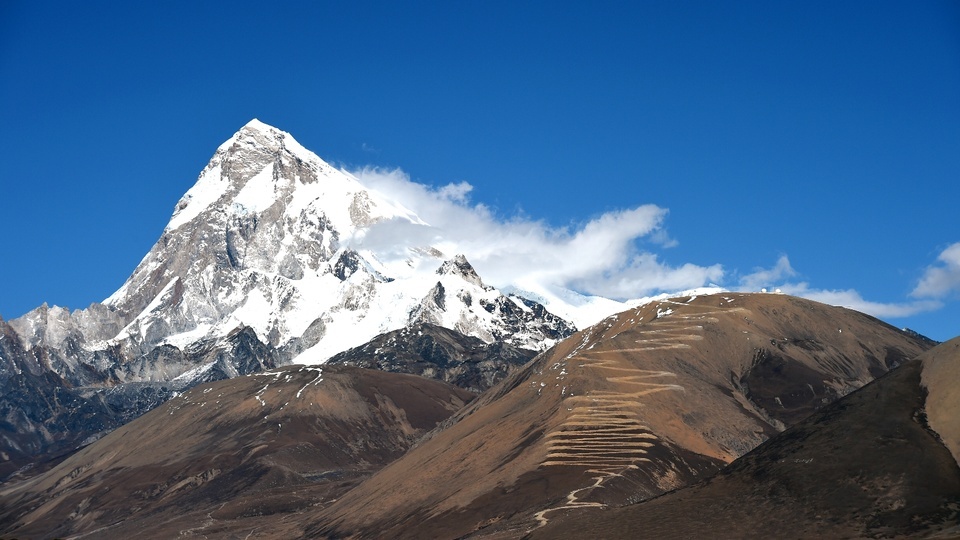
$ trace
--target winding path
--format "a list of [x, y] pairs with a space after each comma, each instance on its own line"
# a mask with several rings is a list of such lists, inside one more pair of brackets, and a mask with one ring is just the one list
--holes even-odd
[[571, 407], [570, 413], [561, 425], [546, 435], [547, 455], [541, 466], [569, 466], [586, 467], [588, 473], [594, 473], [594, 484], [571, 491], [562, 505], [537, 512], [535, 516], [541, 526], [548, 522], [546, 515], [551, 512], [583, 508], [603, 508], [605, 503], [580, 501], [581, 493], [601, 488], [606, 480], [623, 475], [628, 470], [638, 468], [638, 463], [649, 462], [647, 449], [655, 445], [658, 438], [640, 419], [638, 412], [643, 396], [665, 391], [685, 391], [682, 386], [674, 382], [677, 374], [667, 371], [637, 369], [622, 353], [691, 348], [687, 342], [702, 340], [703, 323], [717, 323], [716, 314], [747, 310], [737, 307], [698, 306], [670, 301], [660, 303], [678, 305], [677, 311], [658, 312], [658, 319], [637, 328], [637, 347], [607, 350], [596, 352], [587, 350], [570, 359], [584, 369], [598, 370], [606, 381], [616, 384], [617, 390], [593, 390], [584, 395], [567, 397], [563, 403]]

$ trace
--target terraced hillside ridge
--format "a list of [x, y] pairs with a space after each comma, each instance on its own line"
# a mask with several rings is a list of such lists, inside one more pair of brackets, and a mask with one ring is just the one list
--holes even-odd
[[450, 419], [441, 430], [324, 509], [312, 513], [305, 534], [316, 537], [418, 537], [455, 538], [467, 535], [520, 536], [566, 516], [581, 516], [626, 503], [645, 500], [700, 481], [812, 413], [928, 349], [927, 342], [861, 313], [784, 295], [729, 293], [664, 300], [621, 313], [578, 333], [543, 354]]
[[907, 537], [960, 538], [960, 467], [948, 447], [958, 434], [956, 396], [960, 383], [960, 339], [954, 339], [933, 349], [852, 394], [828, 406], [739, 459], [716, 476], [704, 482], [643, 503], [598, 512], [563, 516], [532, 532], [532, 538], [606, 538], [610, 539], [667, 538], [878, 538]]
[[88, 538], [291, 538], [300, 535], [303, 512], [325, 506], [362, 479], [402, 454], [421, 436], [473, 398], [473, 394], [444, 383], [420, 377], [341, 366], [289, 366], [252, 375], [197, 386], [76, 453], [45, 474], [0, 485], [0, 537], [24, 539], [81, 536]]

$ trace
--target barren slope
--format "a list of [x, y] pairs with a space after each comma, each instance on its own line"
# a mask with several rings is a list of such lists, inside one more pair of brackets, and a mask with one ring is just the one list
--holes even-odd
[[957, 408], [946, 401], [927, 400], [920, 382], [929, 380], [931, 364], [937, 368], [936, 387], [956, 389], [960, 383], [960, 340], [956, 339], [934, 349], [853, 394], [829, 406], [740, 459], [706, 482], [639, 504], [597, 513], [585, 513], [556, 520], [533, 533], [533, 538], [719, 538], [840, 538], [926, 536], [955, 539], [960, 533], [960, 468], [924, 418], [956, 418]]
[[474, 395], [444, 383], [413, 376], [341, 366], [310, 367], [290, 366], [258, 374], [198, 386], [85, 448], [46, 473], [23, 482], [0, 487], [0, 535], [12, 534], [19, 538], [45, 538], [94, 531], [93, 538], [168, 538], [191, 535], [221, 537], [254, 532], [271, 537], [287, 537], [298, 532], [297, 513], [313, 505], [324, 505], [363, 478], [403, 453], [416, 439], [458, 409]]
[[706, 477], [784, 428], [923, 351], [925, 344], [884, 323], [860, 313], [787, 296], [732, 293], [680, 299], [651, 304], [617, 315], [564, 341], [479, 398], [439, 432], [314, 516], [308, 535], [376, 537], [458, 537], [470, 533], [519, 535], [564, 515], [595, 512], [599, 508], [647, 499]]
[[956, 460], [960, 463], [960, 338], [956, 338], [938, 346], [922, 356], [924, 365], [922, 383], [928, 393], [926, 404], [926, 412], [930, 425], [939, 435]]

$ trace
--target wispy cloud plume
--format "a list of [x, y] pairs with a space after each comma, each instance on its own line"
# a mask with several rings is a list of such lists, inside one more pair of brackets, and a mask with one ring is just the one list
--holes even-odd
[[[578, 226], [558, 227], [522, 216], [501, 217], [488, 206], [470, 201], [472, 186], [466, 182], [453, 183], [437, 188], [414, 182], [401, 170], [365, 168], [353, 172], [362, 182], [416, 213], [428, 226], [391, 222], [377, 224], [361, 239], [362, 245], [386, 257], [407, 255], [405, 246], [435, 246], [450, 255], [464, 253], [487, 281], [495, 285], [562, 287], [621, 300], [723, 283], [726, 273], [723, 265], [667, 264], [656, 253], [638, 247], [640, 239], [648, 246], [670, 247], [677, 243], [667, 234], [664, 224], [668, 211], [655, 205], [644, 205], [629, 209], [608, 212]], [[960, 292], [960, 242], [945, 248], [934, 265], [929, 266], [908, 299], [897, 302], [868, 301], [856, 289], [819, 289], [802, 280], [787, 255], [781, 255], [771, 268], [757, 268], [737, 279], [736, 290], [757, 291], [764, 287], [829, 304], [847, 307], [883, 318], [902, 318], [940, 309], [946, 297]]]
[[839, 290], [831, 290], [810, 288], [806, 282], [792, 284], [785, 284], [780, 288], [786, 293], [833, 305], [845, 307], [866, 313], [879, 318], [902, 318], [940, 309], [943, 305], [940, 301], [926, 300], [887, 303], [870, 301], [863, 298], [859, 292], [853, 289]]
[[740, 278], [740, 288], [744, 290], [759, 290], [762, 288], [784, 283], [785, 279], [793, 277], [797, 275], [796, 271], [792, 268], [789, 258], [785, 255], [781, 255], [774, 266], [768, 269], [760, 268], [755, 268], [752, 273], [745, 275]]
[[960, 292], [960, 241], [949, 246], [940, 253], [935, 264], [928, 266], [915, 289], [909, 294], [915, 298], [944, 298]]
[[688, 264], [672, 266], [661, 261], [656, 254], [639, 249], [637, 243], [640, 238], [667, 248], [677, 243], [667, 235], [663, 225], [668, 210], [654, 205], [644, 205], [630, 209], [608, 212], [577, 227], [553, 227], [543, 222], [520, 216], [502, 217], [483, 204], [472, 203], [469, 196], [472, 188], [469, 183], [461, 182], [435, 188], [414, 182], [403, 171], [366, 168], [353, 172], [365, 185], [382, 193], [413, 211], [431, 226], [427, 227], [385, 223], [373, 227], [362, 240], [365, 248], [388, 250], [401, 237], [406, 245], [428, 244], [464, 253], [486, 279], [495, 284], [535, 284], [571, 288], [587, 293], [621, 299], [640, 297], [654, 292], [692, 288], [719, 281], [725, 273], [721, 265], [703, 266]]
[[757, 291], [764, 287], [776, 288], [785, 293], [833, 305], [845, 307], [873, 315], [880, 318], [903, 318], [939, 309], [944, 305], [940, 301], [929, 299], [922, 299], [910, 301], [885, 303], [866, 300], [856, 289], [835, 290], [814, 288], [804, 281], [794, 282], [789, 280], [798, 276], [798, 272], [794, 270], [787, 256], [783, 254], [774, 266], [768, 269], [758, 268], [740, 279], [740, 289], [750, 291]]

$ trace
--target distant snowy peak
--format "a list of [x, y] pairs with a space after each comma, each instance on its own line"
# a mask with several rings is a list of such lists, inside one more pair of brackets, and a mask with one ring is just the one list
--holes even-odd
[[232, 215], [260, 214], [280, 203], [289, 212], [303, 211], [322, 198], [328, 219], [342, 231], [366, 226], [388, 218], [402, 218], [417, 223], [423, 223], [413, 213], [365, 189], [355, 177], [333, 167], [298, 143], [290, 134], [253, 119], [220, 146], [194, 185], [177, 204], [166, 230], [172, 231], [195, 219], [213, 206]]
[[[337, 352], [360, 345], [379, 334], [420, 322], [430, 322], [488, 341], [503, 341], [530, 349], [544, 349], [572, 331], [572, 325], [543, 309], [510, 299], [486, 284], [462, 254], [448, 260], [436, 246], [405, 243], [404, 229], [429, 226], [414, 213], [378, 191], [363, 186], [356, 177], [331, 166], [299, 144], [291, 135], [254, 119], [219, 147], [193, 186], [177, 204], [170, 221], [157, 242], [124, 285], [105, 303], [122, 315], [122, 330], [111, 340], [146, 354], [154, 347], [167, 344], [182, 348], [198, 341], [214, 341], [239, 328], [250, 328], [263, 342], [283, 350], [291, 361], [319, 364]], [[371, 250], [363, 240], [375, 225], [381, 235], [388, 230], [393, 243], [380, 251]]]
[[446, 275], [457, 276], [466, 281], [482, 288], [486, 288], [473, 266], [469, 263], [464, 255], [458, 253], [454, 258], [443, 263], [436, 273], [440, 275]]
[[[174, 213], [161, 238], [124, 286], [106, 301], [131, 316], [144, 308], [175, 276], [188, 281], [198, 268], [212, 266], [218, 271], [226, 267], [276, 274], [295, 280], [325, 271], [326, 262], [354, 239], [362, 236], [370, 225], [388, 219], [423, 225], [423, 221], [412, 212], [363, 187], [355, 177], [334, 168], [304, 148], [290, 134], [252, 120], [218, 149], [193, 186], [177, 204]], [[212, 285], [208, 275], [203, 286], [208, 289]]]

